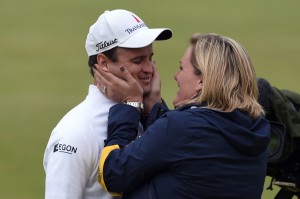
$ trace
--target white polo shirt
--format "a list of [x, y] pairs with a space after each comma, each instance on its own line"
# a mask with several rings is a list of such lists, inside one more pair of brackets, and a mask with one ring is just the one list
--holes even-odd
[[108, 112], [110, 107], [115, 104], [101, 93], [96, 86], [90, 85], [88, 94], [85, 100], [66, 114], [53, 130], [46, 148], [43, 162], [46, 176], [45, 199], [108, 199], [112, 198], [110, 194], [104, 191], [98, 182], [98, 169], [99, 157], [104, 144], [104, 141], [107, 137], [107, 126]]

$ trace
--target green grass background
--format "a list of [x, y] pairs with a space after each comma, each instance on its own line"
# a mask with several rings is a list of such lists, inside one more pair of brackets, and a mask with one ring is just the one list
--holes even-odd
[[[149, 27], [171, 27], [175, 36], [169, 41], [155, 43], [155, 59], [162, 77], [162, 93], [168, 104], [171, 106], [178, 87], [172, 77], [178, 68], [180, 59], [188, 45], [188, 40], [191, 34], [197, 32], [216, 32], [230, 37], [242, 43], [249, 52], [252, 57], [258, 76], [266, 78], [274, 85], [280, 88], [287, 88], [300, 92], [299, 79], [300, 35], [299, 10], [300, 0], [254, 0], [250, 1], [238, 0], [187, 0], [183, 1], [161, 0], [56, 0], [47, 1], [29, 0], [25, 1], [15, 0], [1, 0], [0, 11], [0, 116], [0, 198], [15, 199], [29, 199], [44, 198], [44, 174], [42, 162], [45, 148], [51, 131], [65, 113], [84, 99], [87, 93], [87, 89], [92, 80], [89, 74], [87, 63], [87, 57], [84, 46], [86, 37], [89, 27], [105, 9], [123, 8], [133, 11], [143, 19]], [[273, 198], [277, 190], [263, 192], [263, 199]]]

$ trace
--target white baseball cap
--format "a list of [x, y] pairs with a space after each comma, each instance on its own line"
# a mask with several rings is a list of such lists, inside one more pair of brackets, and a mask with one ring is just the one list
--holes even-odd
[[127, 10], [117, 9], [118, 10], [105, 11], [98, 19], [90, 28], [87, 37], [85, 46], [88, 56], [92, 56], [111, 49], [117, 46], [121, 47], [130, 48], [141, 48], [151, 44], [155, 40], [166, 40], [172, 37], [172, 31], [167, 28], [163, 28], [149, 29], [143, 21], [135, 14]]

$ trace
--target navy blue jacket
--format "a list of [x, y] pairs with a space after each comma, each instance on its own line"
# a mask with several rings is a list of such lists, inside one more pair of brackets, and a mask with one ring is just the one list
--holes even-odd
[[105, 147], [116, 144], [122, 148], [110, 152], [104, 158], [104, 165], [99, 165], [104, 169], [99, 178], [103, 178], [107, 189], [112, 192], [123, 192], [123, 198], [138, 199], [154, 198], [161, 199], [186, 199], [190, 198], [201, 199], [260, 199], [263, 189], [267, 164], [267, 150], [270, 129], [269, 122], [261, 116], [255, 120], [238, 110], [229, 113], [215, 111], [205, 108], [201, 108], [194, 106], [189, 106], [166, 113], [149, 127], [143, 135], [136, 138], [140, 115], [139, 111], [129, 105], [117, 104], [110, 109], [108, 124], [108, 138], [105, 143]]

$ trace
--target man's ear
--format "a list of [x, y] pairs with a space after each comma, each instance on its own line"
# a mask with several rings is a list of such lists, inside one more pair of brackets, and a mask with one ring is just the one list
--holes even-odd
[[108, 71], [109, 70], [108, 67], [109, 60], [108, 57], [101, 53], [97, 55], [97, 62], [100, 67], [105, 71]]

